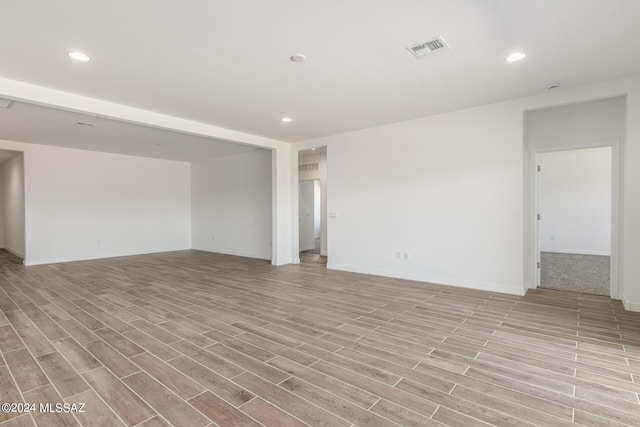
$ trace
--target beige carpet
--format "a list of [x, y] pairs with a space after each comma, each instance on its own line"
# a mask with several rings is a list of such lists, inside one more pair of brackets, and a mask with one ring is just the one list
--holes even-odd
[[540, 288], [550, 289], [596, 295], [610, 295], [610, 256], [604, 256], [573, 254], [541, 252], [541, 275]]

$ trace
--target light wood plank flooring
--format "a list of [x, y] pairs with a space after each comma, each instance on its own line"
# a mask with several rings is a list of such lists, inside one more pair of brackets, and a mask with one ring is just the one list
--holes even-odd
[[[640, 314], [625, 312], [621, 304], [608, 298], [542, 290], [521, 297], [328, 270], [320, 263], [274, 267], [264, 261], [189, 251], [23, 268], [14, 256], [0, 250], [0, 402], [52, 403], [52, 410], [23, 413], [0, 413], [1, 426], [214, 426], [486, 426], [580, 426], [640, 426]], [[55, 403], [84, 404], [84, 412], [55, 413]]]

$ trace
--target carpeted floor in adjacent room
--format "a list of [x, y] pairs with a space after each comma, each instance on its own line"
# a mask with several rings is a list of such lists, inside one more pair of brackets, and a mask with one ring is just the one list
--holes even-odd
[[595, 295], [610, 295], [610, 256], [605, 256], [561, 253], [541, 252], [541, 271], [540, 288], [567, 291]]

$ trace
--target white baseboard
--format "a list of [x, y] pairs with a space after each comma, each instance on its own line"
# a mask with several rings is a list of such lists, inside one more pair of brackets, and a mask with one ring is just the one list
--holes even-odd
[[55, 258], [31, 259], [23, 261], [25, 266], [30, 266], [71, 262], [113, 258], [142, 255], [150, 255], [152, 254], [188, 250], [192, 249], [188, 247], [183, 248], [172, 248], [164, 250], [131, 252], [121, 253], [117, 252], [88, 256], [79, 256]]
[[431, 276], [418, 274], [374, 269], [348, 266], [331, 263], [327, 263], [327, 268], [329, 269], [345, 271], [380, 276], [411, 280], [448, 286], [460, 287], [522, 296], [526, 293], [526, 289], [522, 287], [464, 280]]
[[197, 250], [206, 252], [222, 254], [250, 258], [259, 259], [271, 261], [272, 259], [271, 254], [263, 254], [250, 252], [234, 251], [223, 250], [215, 249], [211, 249], [193, 248], [193, 250]]
[[624, 307], [626, 311], [640, 312], [640, 302], [633, 302], [629, 300], [626, 296], [627, 295], [623, 295], [622, 300], [621, 298]]
[[24, 260], [25, 259], [25, 255], [22, 253], [13, 249], [8, 247], [5, 247], [3, 248], [12, 254]]
[[315, 249], [315, 245], [310, 245], [312, 246], [307, 245], [307, 246], [300, 247], [299, 250], [300, 252], [308, 250], [312, 250]]

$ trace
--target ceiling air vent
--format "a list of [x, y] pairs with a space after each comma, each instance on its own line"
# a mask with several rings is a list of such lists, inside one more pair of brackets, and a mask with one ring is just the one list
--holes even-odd
[[310, 171], [317, 171], [319, 168], [319, 164], [317, 163], [311, 163], [309, 164], [305, 164], [299, 165], [299, 172]]
[[451, 49], [442, 37], [438, 36], [428, 41], [412, 45], [407, 47], [407, 48], [417, 59], [421, 59], [432, 54], [442, 51]]

